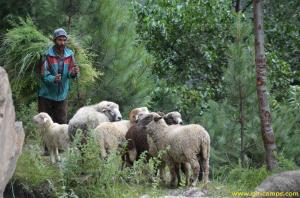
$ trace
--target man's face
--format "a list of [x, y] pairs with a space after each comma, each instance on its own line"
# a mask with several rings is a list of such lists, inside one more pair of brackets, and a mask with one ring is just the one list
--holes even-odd
[[60, 48], [64, 48], [67, 40], [68, 39], [64, 36], [60, 36], [56, 38], [55, 41], [55, 45], [59, 47]]

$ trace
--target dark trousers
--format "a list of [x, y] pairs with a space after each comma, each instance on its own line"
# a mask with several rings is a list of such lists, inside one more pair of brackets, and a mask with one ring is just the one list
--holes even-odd
[[47, 99], [42, 97], [38, 97], [38, 112], [44, 112], [49, 114], [53, 121], [53, 122], [61, 124], [67, 124], [67, 111], [68, 103], [67, 99], [66, 99], [62, 101], [56, 101]]

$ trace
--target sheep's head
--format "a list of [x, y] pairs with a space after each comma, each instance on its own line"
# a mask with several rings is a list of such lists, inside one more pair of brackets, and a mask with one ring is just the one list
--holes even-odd
[[46, 127], [50, 126], [53, 122], [51, 118], [47, 113], [43, 112], [40, 113], [34, 116], [32, 120], [34, 120], [32, 121], [40, 127]]
[[145, 130], [150, 134], [154, 133], [158, 131], [160, 127], [164, 127], [168, 125], [166, 123], [163, 118], [162, 120], [163, 117], [158, 114], [154, 112], [150, 113], [146, 113], [142, 115], [139, 117], [138, 126], [142, 127], [148, 130]]
[[138, 121], [139, 116], [140, 116], [145, 113], [149, 113], [149, 111], [147, 107], [139, 107], [141, 108], [136, 108], [132, 110], [129, 114], [129, 118], [131, 123], [134, 124], [132, 123], [137, 123]]
[[168, 125], [179, 124], [183, 124], [182, 118], [180, 113], [176, 111], [172, 112], [171, 112], [165, 115], [164, 114], [164, 118], [166, 122]]
[[119, 110], [119, 105], [115, 104], [117, 103], [107, 101], [103, 101], [98, 104], [99, 108], [98, 106], [99, 111], [103, 113], [108, 117], [111, 122], [115, 121], [119, 121], [122, 120], [122, 116]]

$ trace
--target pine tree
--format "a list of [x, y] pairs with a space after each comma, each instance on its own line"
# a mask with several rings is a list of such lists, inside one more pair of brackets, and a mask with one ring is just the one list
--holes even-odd
[[228, 68], [225, 72], [224, 76], [224, 80], [227, 97], [228, 105], [234, 107], [232, 115], [234, 115], [233, 119], [239, 124], [240, 138], [240, 157], [242, 164], [244, 164], [245, 145], [245, 133], [247, 122], [249, 122], [253, 115], [252, 113], [254, 109], [256, 100], [255, 99], [255, 74], [253, 60], [253, 51], [251, 40], [252, 42], [251, 31], [251, 25], [248, 23], [242, 21], [243, 19], [240, 13], [237, 13], [236, 21], [233, 29], [232, 34], [234, 37], [234, 42], [228, 46], [228, 60]]
[[226, 96], [224, 101], [220, 104], [213, 102], [209, 103], [210, 111], [204, 114], [202, 122], [210, 132], [215, 142], [213, 142], [214, 151], [216, 151], [215, 158], [219, 163], [237, 163], [239, 159], [242, 165], [246, 165], [249, 159], [253, 161], [257, 162], [254, 156], [261, 156], [261, 153], [255, 149], [260, 145], [257, 138], [258, 130], [258, 114], [255, 84], [254, 56], [252, 44], [251, 26], [240, 13], [237, 13], [236, 19], [231, 31], [233, 40], [228, 46], [228, 51], [227, 55], [228, 59], [228, 66], [224, 73], [223, 85], [225, 89]]
[[97, 82], [97, 87], [93, 92], [91, 97], [96, 101], [105, 100], [110, 100], [119, 104], [122, 109], [126, 112], [133, 107], [145, 105], [149, 99], [149, 94], [152, 90], [154, 84], [151, 79], [149, 71], [151, 65], [152, 59], [148, 54], [144, 48], [138, 41], [138, 36], [135, 29], [135, 19], [131, 16], [128, 3], [117, 0], [98, 0], [91, 4], [86, 8], [85, 13], [80, 19], [78, 30], [78, 34], [81, 34], [83, 39], [96, 56], [95, 61], [96, 65], [104, 74]]

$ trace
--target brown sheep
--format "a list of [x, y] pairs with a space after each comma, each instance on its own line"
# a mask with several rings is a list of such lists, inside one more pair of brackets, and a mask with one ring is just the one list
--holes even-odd
[[96, 139], [100, 146], [100, 151], [102, 159], [103, 158], [105, 158], [109, 152], [116, 149], [121, 146], [122, 143], [125, 142], [125, 137], [126, 133], [130, 127], [136, 125], [137, 118], [137, 114], [141, 112], [145, 112], [147, 113], [149, 112], [147, 108], [148, 107], [139, 107], [141, 108], [136, 108], [132, 110], [129, 114], [129, 116], [130, 120], [125, 120], [114, 122], [104, 122], [98, 125], [95, 130], [95, 135]]

